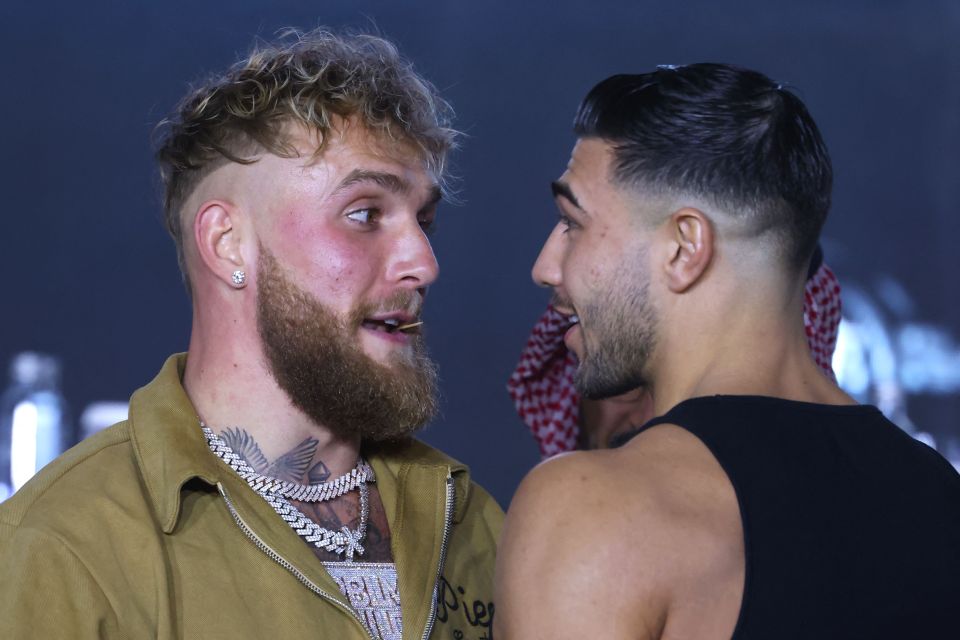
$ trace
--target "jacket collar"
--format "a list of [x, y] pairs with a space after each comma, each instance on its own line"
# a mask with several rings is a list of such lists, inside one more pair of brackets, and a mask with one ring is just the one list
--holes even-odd
[[[173, 532], [179, 518], [181, 490], [190, 479], [199, 478], [211, 486], [226, 479], [230, 484], [237, 478], [210, 453], [199, 426], [199, 418], [181, 383], [187, 359], [186, 354], [175, 354], [168, 359], [154, 380], [135, 392], [131, 399], [128, 421], [135, 453], [153, 509], [164, 532]], [[379, 475], [385, 471], [396, 478], [407, 465], [449, 468], [454, 478], [456, 501], [453, 522], [459, 522], [465, 513], [470, 491], [469, 469], [465, 465], [414, 439], [410, 439], [402, 444], [373, 449], [367, 454]]]
[[135, 392], [131, 398], [128, 422], [135, 454], [142, 473], [148, 494], [163, 531], [169, 534], [175, 528], [179, 514], [181, 488], [190, 480], [198, 477], [213, 486], [221, 480], [228, 468], [220, 464], [210, 452], [199, 426], [199, 418], [181, 383], [186, 361], [186, 354], [177, 354], [169, 357], [153, 381]]

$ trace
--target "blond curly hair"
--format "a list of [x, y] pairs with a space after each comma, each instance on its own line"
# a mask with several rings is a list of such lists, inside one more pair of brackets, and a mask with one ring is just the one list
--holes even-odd
[[327, 135], [339, 119], [354, 118], [374, 134], [388, 140], [409, 144], [421, 154], [427, 167], [446, 188], [446, 155], [455, 145], [457, 132], [450, 127], [452, 110], [429, 82], [417, 74], [392, 43], [374, 35], [338, 35], [321, 28], [308, 32], [286, 31], [276, 43], [260, 43], [246, 59], [194, 88], [177, 106], [173, 115], [160, 123], [157, 154], [164, 191], [164, 222], [174, 241], [181, 270], [186, 278], [183, 250], [182, 206], [205, 175], [228, 162], [251, 164], [262, 150], [283, 157], [296, 157], [298, 153], [286, 135], [290, 124], [302, 125], [317, 133], [318, 156], [322, 153]]

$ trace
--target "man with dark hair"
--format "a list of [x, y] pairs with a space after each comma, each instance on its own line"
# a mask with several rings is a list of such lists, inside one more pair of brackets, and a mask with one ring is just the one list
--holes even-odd
[[[193, 325], [188, 353], [171, 357], [153, 382], [133, 394], [128, 420], [80, 444], [38, 475], [0, 509], [0, 637], [218, 638], [223, 637], [456, 638], [464, 628], [491, 626], [493, 558], [503, 513], [489, 495], [470, 481], [466, 467], [412, 438], [412, 433], [434, 416], [437, 378], [420, 334], [423, 297], [439, 271], [428, 236], [443, 190], [444, 160], [454, 141], [447, 106], [386, 40], [370, 36], [339, 36], [316, 30], [264, 47], [186, 97], [166, 125], [158, 154], [164, 181], [166, 218], [193, 302]], [[465, 607], [437, 609], [453, 592]]]
[[960, 558], [960, 476], [943, 458], [887, 421], [875, 407], [857, 405], [817, 366], [805, 339], [801, 316], [807, 272], [830, 202], [832, 166], [816, 125], [799, 99], [762, 74], [726, 65], [700, 64], [608, 78], [590, 91], [576, 118], [577, 141], [565, 174], [552, 187], [561, 214], [533, 269], [534, 280], [555, 290], [559, 311], [579, 318], [563, 337], [579, 361], [574, 381], [587, 398], [608, 398], [643, 385], [651, 390], [654, 416], [618, 449], [572, 453], [541, 464], [524, 480], [510, 507], [497, 562], [497, 638], [872, 638], [947, 637], [955, 634]]
[[[565, 334], [578, 320], [576, 316], [562, 313], [551, 303], [534, 326], [515, 369], [508, 380], [507, 387], [518, 414], [537, 442], [543, 459], [573, 450], [607, 448], [612, 446], [653, 417], [653, 399], [648, 389], [641, 387], [613, 397], [599, 399], [581, 398], [574, 383], [577, 361], [563, 340]], [[825, 374], [834, 379], [832, 360], [838, 337], [842, 308], [839, 283], [833, 272], [822, 260], [822, 251], [817, 250], [812, 260], [804, 290], [803, 318], [805, 334], [812, 356]]]

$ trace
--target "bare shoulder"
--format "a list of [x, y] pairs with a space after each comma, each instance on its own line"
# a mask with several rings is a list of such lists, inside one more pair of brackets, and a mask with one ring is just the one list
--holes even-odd
[[[666, 608], [656, 601], [656, 588], [643, 590], [619, 567], [628, 543], [624, 535], [629, 517], [618, 505], [624, 487], [617, 482], [618, 451], [575, 452], [543, 463], [530, 472], [520, 485], [508, 510], [497, 558], [495, 636], [502, 639], [565, 638], [659, 638], [656, 628], [645, 633], [640, 630], [649, 618], [653, 627], [657, 627], [657, 612]], [[619, 598], [624, 589], [639, 594], [649, 612], [630, 611]]]
[[497, 563], [497, 620], [499, 637], [516, 638], [552, 637], [660, 638], [675, 597], [703, 566], [702, 557], [730, 553], [725, 547], [742, 543], [736, 499], [722, 470], [699, 440], [678, 427], [664, 425], [648, 430], [620, 449], [574, 453], [543, 463], [528, 474], [519, 488], [508, 511]]
[[[665, 535], [675, 539], [672, 528], [713, 530], [717, 518], [728, 512], [731, 519], [739, 522], [736, 496], [724, 471], [705, 445], [695, 436], [680, 427], [664, 424], [647, 430], [619, 449], [570, 453], [541, 463], [524, 478], [511, 503], [507, 518], [510, 535], [553, 527], [556, 533], [569, 532], [568, 527], [585, 527], [603, 530], [596, 533], [609, 549], [636, 549], [636, 533], [644, 533], [650, 541]], [[549, 544], [562, 545], [571, 539], [571, 535], [553, 535]]]

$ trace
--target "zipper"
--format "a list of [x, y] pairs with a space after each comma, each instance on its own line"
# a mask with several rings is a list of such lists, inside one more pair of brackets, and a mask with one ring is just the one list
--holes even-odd
[[447, 547], [452, 526], [453, 511], [455, 497], [454, 482], [450, 468], [448, 466], [446, 482], [446, 498], [443, 533], [441, 543], [439, 562], [434, 585], [430, 611], [422, 639], [427, 640], [431, 634], [435, 621], [439, 583], [445, 562]]
[[[358, 622], [366, 637], [374, 640], [358, 615], [353, 609], [336, 598], [321, 589], [298, 569], [263, 541], [246, 523], [238, 513], [231, 500], [220, 482], [218, 482], [217, 487], [227, 506], [234, 520], [243, 533], [253, 542], [256, 547], [271, 559], [294, 576], [298, 581], [318, 596], [335, 605], [347, 613]], [[443, 551], [441, 555], [441, 563], [443, 556]]]

